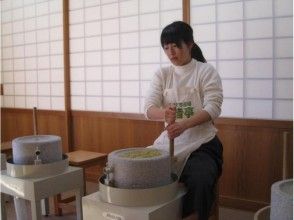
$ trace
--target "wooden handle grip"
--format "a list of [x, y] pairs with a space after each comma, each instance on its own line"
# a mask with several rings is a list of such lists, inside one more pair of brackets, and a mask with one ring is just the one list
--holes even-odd
[[174, 139], [170, 139], [169, 145], [169, 149], [171, 161], [173, 161], [174, 155]]

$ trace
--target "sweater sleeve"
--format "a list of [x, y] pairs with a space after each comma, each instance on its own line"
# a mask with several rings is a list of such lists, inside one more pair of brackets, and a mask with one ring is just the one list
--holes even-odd
[[203, 109], [208, 112], [212, 119], [213, 120], [218, 117], [221, 113], [221, 108], [223, 100], [223, 91], [222, 86], [221, 79], [219, 75], [215, 69], [210, 65], [209, 64], [209, 68], [207, 68], [204, 72], [202, 82], [203, 102]]
[[147, 93], [145, 99], [144, 110], [144, 114], [147, 119], [149, 119], [147, 115], [147, 113], [148, 109], [152, 106], [161, 107], [162, 105], [163, 100], [164, 82], [162, 74], [160, 68], [154, 75], [151, 81], [148, 92]]

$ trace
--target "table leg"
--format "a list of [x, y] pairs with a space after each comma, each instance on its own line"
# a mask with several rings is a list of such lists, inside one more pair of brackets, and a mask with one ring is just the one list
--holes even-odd
[[41, 203], [42, 209], [42, 215], [48, 216], [49, 214], [49, 198], [46, 198], [42, 200], [42, 205]]
[[81, 188], [75, 191], [76, 202], [76, 206], [77, 220], [83, 220], [82, 204], [82, 196], [84, 195], [83, 188]]
[[54, 196], [54, 212], [56, 216], [62, 216], [62, 209], [59, 205], [61, 202], [62, 201], [61, 194], [58, 194]]
[[4, 195], [6, 194], [1, 193], [1, 218], [2, 220], [6, 220], [7, 218], [6, 213], [5, 200], [5, 196]]
[[84, 187], [83, 185], [84, 189], [83, 196], [87, 195], [86, 194], [86, 169], [87, 168], [83, 167], [83, 181]]
[[14, 203], [16, 214], [16, 219], [19, 220], [19, 219], [24, 220], [30, 220], [29, 213], [28, 214], [27, 210], [29, 206], [30, 201], [28, 200], [22, 199], [24, 198], [14, 197]]
[[35, 200], [37, 201], [31, 201], [31, 208], [32, 220], [41, 220], [42, 217], [41, 212], [41, 201], [39, 200]]

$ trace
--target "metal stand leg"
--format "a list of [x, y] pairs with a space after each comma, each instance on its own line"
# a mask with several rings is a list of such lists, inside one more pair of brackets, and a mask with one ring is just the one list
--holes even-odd
[[41, 201], [39, 200], [35, 201], [31, 201], [31, 208], [32, 220], [41, 220], [42, 217], [41, 212]]
[[81, 189], [75, 191], [76, 203], [76, 204], [77, 220], [83, 220], [82, 204], [82, 196], [84, 195], [83, 188], [79, 188]]
[[17, 220], [30, 220], [29, 213], [27, 212], [27, 208], [29, 205], [29, 201], [21, 198], [15, 197], [14, 198], [14, 203], [15, 207], [16, 215]]

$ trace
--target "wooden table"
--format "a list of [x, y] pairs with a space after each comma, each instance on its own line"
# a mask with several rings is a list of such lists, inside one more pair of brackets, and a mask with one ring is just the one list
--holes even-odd
[[10, 154], [11, 154], [12, 150], [12, 142], [10, 141], [6, 141], [8, 142], [2, 142], [1, 145], [1, 153]]
[[69, 161], [69, 165], [83, 168], [84, 180], [84, 191], [86, 194], [86, 168], [91, 167], [96, 165], [100, 165], [103, 167], [104, 167], [106, 162], [107, 154], [89, 151], [79, 150], [71, 152], [67, 153], [66, 153], [68, 157]]
[[101, 161], [101, 160], [106, 158], [107, 156], [107, 154], [89, 151], [79, 150], [71, 152], [67, 153], [66, 153], [69, 159], [69, 161], [70, 165], [75, 166], [80, 166], [87, 167], [95, 165]]

